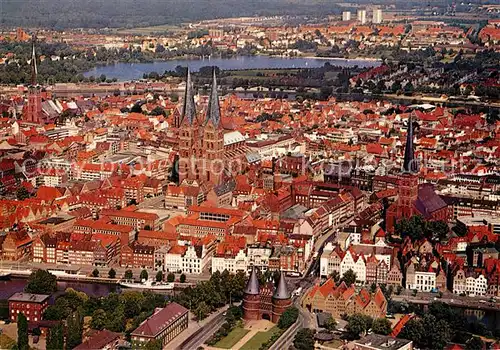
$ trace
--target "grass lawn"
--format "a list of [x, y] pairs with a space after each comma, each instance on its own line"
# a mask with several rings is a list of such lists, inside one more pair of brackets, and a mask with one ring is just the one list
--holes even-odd
[[0, 349], [11, 349], [15, 343], [15, 341], [11, 339], [11, 338], [4, 334], [0, 334]]
[[214, 345], [216, 348], [230, 349], [242, 338], [250, 331], [240, 327], [235, 327], [229, 334]]
[[334, 339], [334, 340], [327, 342], [326, 341], [323, 345], [327, 347], [336, 348], [340, 348], [343, 344], [344, 343], [340, 340], [338, 340]]
[[251, 339], [240, 348], [240, 350], [252, 350], [259, 349], [261, 345], [269, 340], [274, 334], [279, 333], [282, 331], [276, 326], [275, 326], [269, 330], [265, 332], [259, 332], [254, 335]]

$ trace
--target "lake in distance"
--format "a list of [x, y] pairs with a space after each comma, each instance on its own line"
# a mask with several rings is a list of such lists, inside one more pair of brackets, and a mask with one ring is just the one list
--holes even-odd
[[299, 68], [318, 68], [323, 66], [327, 62], [334, 66], [349, 67], [374, 67], [378, 66], [382, 63], [377, 60], [349, 59], [335, 58], [293, 58], [261, 56], [240, 56], [226, 59], [221, 58], [205, 59], [181, 59], [150, 62], [152, 63], [118, 63], [110, 65], [99, 66], [83, 74], [87, 77], [91, 76], [98, 77], [104, 74], [108, 78], [115, 78], [121, 81], [126, 81], [142, 79], [145, 73], [155, 72], [162, 74], [166, 71], [174, 70], [178, 66], [188, 66], [191, 71], [198, 71], [201, 67], [208, 66], [216, 66], [223, 70], [260, 69]]

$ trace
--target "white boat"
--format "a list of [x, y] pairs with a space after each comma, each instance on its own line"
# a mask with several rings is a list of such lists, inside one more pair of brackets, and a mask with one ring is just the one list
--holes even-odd
[[0, 279], [8, 279], [6, 278], [10, 277], [11, 273], [9, 272], [4, 272], [0, 271]]
[[173, 290], [174, 288], [174, 283], [164, 282], [147, 281], [141, 282], [137, 282], [121, 281], [120, 280], [119, 285], [123, 287], [136, 289], [157, 290]]
[[69, 273], [65, 271], [61, 270], [53, 270], [49, 269], [48, 272], [53, 275], [57, 277], [72, 277], [74, 278], [81, 277], [84, 276], [78, 273]]

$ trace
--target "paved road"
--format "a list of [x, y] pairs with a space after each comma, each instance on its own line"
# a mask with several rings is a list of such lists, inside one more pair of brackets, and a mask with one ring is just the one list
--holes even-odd
[[225, 317], [223, 313], [221, 313], [214, 318], [214, 319], [209, 322], [203, 327], [183, 342], [177, 349], [182, 350], [187, 350], [196, 349], [202, 345], [213, 334], [220, 328], [225, 321]]
[[346, 226], [352, 222], [353, 218], [346, 220], [338, 225], [331, 228], [324, 234], [317, 239], [315, 243], [315, 249], [318, 253], [317, 258], [311, 261], [302, 278], [291, 280], [290, 278], [288, 282], [296, 288], [302, 287], [301, 294], [294, 298], [294, 305], [299, 309], [298, 326], [292, 326], [291, 331], [285, 333], [285, 336], [280, 337], [271, 348], [280, 350], [289, 349], [292, 344], [296, 334], [300, 329], [305, 328], [317, 329], [317, 323], [316, 316], [301, 306], [301, 302], [307, 290], [315, 284], [319, 275], [319, 266], [320, 258], [326, 243], [336, 238], [336, 235], [339, 229]]
[[416, 296], [413, 296], [411, 291], [404, 290], [401, 295], [393, 295], [392, 299], [396, 301], [406, 301], [410, 303], [421, 304], [428, 304], [434, 301], [439, 301], [451, 305], [459, 307], [472, 309], [491, 310], [500, 311], [500, 304], [496, 301], [490, 301], [490, 297], [475, 297], [461, 296], [454, 294], [448, 292], [444, 294], [442, 298], [439, 298], [437, 293], [418, 292]]

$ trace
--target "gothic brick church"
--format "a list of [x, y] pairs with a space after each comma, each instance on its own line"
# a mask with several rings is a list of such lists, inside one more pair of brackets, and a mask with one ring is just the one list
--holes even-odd
[[37, 76], [38, 72], [37, 67], [37, 59], [35, 49], [35, 37], [33, 37], [32, 44], [32, 55], [30, 63], [31, 67], [31, 81], [28, 87], [28, 99], [27, 103], [24, 107], [23, 112], [23, 119], [28, 122], [38, 124], [44, 122], [45, 115], [42, 109], [42, 91], [41, 87], [37, 82]]
[[182, 114], [175, 117], [174, 126], [177, 130], [179, 142], [178, 148], [179, 162], [179, 185], [184, 181], [200, 183], [208, 183], [219, 186], [244, 168], [246, 163], [246, 150], [244, 137], [237, 131], [225, 129], [221, 114], [217, 89], [216, 75], [214, 70], [211, 90], [205, 116], [201, 116], [197, 113], [194, 95], [194, 90], [189, 70], [187, 71], [186, 89], [183, 104]]
[[244, 320], [252, 320], [269, 319], [272, 323], [277, 323], [280, 317], [286, 309], [292, 305], [291, 295], [288, 290], [285, 278], [282, 271], [276, 288], [272, 282], [260, 287], [260, 285], [255, 267], [254, 267], [252, 271], [248, 282], [244, 292], [243, 304]]
[[418, 161], [415, 157], [414, 152], [414, 146], [413, 113], [408, 120], [408, 125], [402, 173], [398, 177], [398, 198], [388, 209], [386, 215], [386, 231], [390, 233], [394, 233], [395, 224], [401, 219], [405, 218], [409, 218], [414, 215], [421, 215], [425, 220], [432, 221], [443, 221], [447, 222], [449, 214], [447, 204], [440, 196], [436, 194], [431, 184], [423, 184], [419, 186], [419, 180], [418, 176], [419, 166]]

